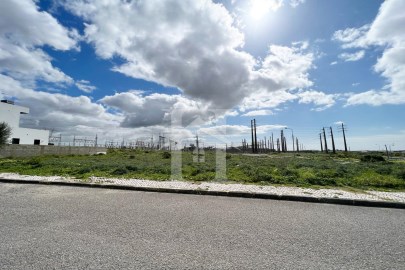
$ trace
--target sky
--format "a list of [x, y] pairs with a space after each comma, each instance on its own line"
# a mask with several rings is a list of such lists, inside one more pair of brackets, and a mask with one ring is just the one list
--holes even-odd
[[333, 130], [337, 149], [343, 149], [343, 137], [338, 127], [344, 123], [348, 144], [351, 150], [383, 149], [386, 145], [394, 150], [405, 150], [405, 12], [405, 1], [399, 0], [223, 0], [132, 0], [1, 0], [0, 5], [0, 98], [14, 100], [15, 104], [30, 107], [30, 114], [22, 117], [21, 126], [52, 130], [54, 135], [61, 134], [64, 142], [72, 141], [73, 136], [91, 138], [97, 135], [99, 142], [149, 140], [161, 135], [184, 144], [191, 142], [197, 134], [206, 145], [217, 144], [239, 145], [242, 139], [250, 140], [250, 120], [256, 118], [259, 139], [279, 136], [282, 129], [288, 138], [293, 134], [306, 149], [320, 149], [319, 134], [323, 127]]

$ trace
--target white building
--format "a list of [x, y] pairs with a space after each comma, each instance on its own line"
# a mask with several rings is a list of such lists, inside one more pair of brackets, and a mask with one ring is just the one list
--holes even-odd
[[7, 123], [11, 127], [11, 132], [10, 143], [15, 144], [44, 145], [48, 145], [49, 137], [49, 130], [40, 130], [36, 129], [22, 128], [19, 126], [21, 114], [29, 114], [29, 108], [24, 107], [15, 105], [12, 101], [2, 100], [0, 103], [0, 123], [3, 122]]

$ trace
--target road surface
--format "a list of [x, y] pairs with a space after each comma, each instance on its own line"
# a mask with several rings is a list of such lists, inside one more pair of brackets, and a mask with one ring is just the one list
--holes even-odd
[[181, 269], [405, 269], [405, 211], [401, 210], [253, 199], [156, 193], [71, 187], [46, 186], [42, 185], [0, 184], [0, 269], [7, 269]]

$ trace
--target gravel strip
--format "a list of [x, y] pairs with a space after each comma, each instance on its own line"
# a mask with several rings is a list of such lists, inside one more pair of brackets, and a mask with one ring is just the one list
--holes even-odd
[[[302, 196], [320, 198], [336, 198], [362, 200], [400, 202], [405, 204], [405, 192], [392, 192], [370, 191], [366, 191], [358, 193], [337, 189], [317, 189], [293, 187], [273, 186], [265, 186], [242, 184], [229, 183], [225, 182], [221, 183], [203, 182], [196, 183], [179, 181], [160, 181], [136, 179], [102, 178], [98, 177], [92, 177], [85, 183], [109, 184], [139, 187], [162, 188], [169, 189], [198, 190], [233, 192], [241, 192], [267, 194], [285, 195]], [[12, 173], [0, 173], [0, 178], [6, 179], [25, 180], [30, 181], [30, 180], [50, 182], [80, 182], [83, 180], [68, 177], [54, 176], [31, 176]]]

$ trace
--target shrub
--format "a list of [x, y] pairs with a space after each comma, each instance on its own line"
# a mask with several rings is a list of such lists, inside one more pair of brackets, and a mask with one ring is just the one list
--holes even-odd
[[76, 172], [79, 174], [82, 174], [89, 173], [93, 170], [89, 167], [85, 167], [80, 169]]
[[6, 123], [5, 122], [1, 122], [0, 125], [0, 146], [6, 144], [11, 134], [11, 130], [10, 126]]
[[405, 169], [402, 169], [402, 170], [396, 173], [396, 177], [398, 177], [400, 179], [405, 180]]
[[171, 157], [171, 153], [166, 151], [167, 152], [163, 152], [162, 154], [162, 158], [165, 159], [170, 159]]
[[362, 156], [360, 160], [363, 162], [380, 162], [385, 161], [384, 157], [380, 155], [364, 155], [366, 156]]
[[111, 173], [114, 175], [123, 175], [129, 173], [128, 169], [124, 167], [121, 167], [116, 169]]
[[131, 165], [127, 165], [125, 168], [129, 171], [135, 172], [140, 170], [139, 169], [137, 166]]
[[32, 158], [27, 161], [26, 162], [27, 165], [31, 165], [31, 168], [38, 168], [42, 166], [41, 159], [39, 157], [35, 157], [33, 158]]

